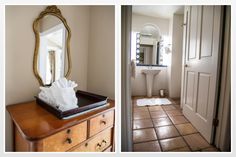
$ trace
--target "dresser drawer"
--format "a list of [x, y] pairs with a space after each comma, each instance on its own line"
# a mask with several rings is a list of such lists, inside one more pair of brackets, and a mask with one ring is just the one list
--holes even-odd
[[112, 142], [112, 128], [108, 128], [110, 129], [107, 129], [98, 134], [92, 138], [84, 142], [80, 145], [78, 147], [74, 148], [71, 150], [69, 151], [76, 152], [101, 152], [105, 150], [110, 146], [111, 146]]
[[108, 127], [113, 125], [114, 123], [114, 111], [110, 111], [95, 117], [90, 120], [89, 133], [89, 137], [93, 136], [94, 135]]
[[66, 151], [82, 142], [86, 140], [87, 134], [87, 121], [86, 121], [72, 127], [66, 129], [60, 132], [45, 139], [43, 139], [42, 144], [43, 142], [42, 148], [43, 146], [43, 151]]

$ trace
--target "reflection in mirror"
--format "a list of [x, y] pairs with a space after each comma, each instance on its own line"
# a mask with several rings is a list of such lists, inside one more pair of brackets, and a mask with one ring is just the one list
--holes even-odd
[[39, 74], [42, 78], [43, 84], [49, 85], [52, 83], [65, 75], [65, 64], [66, 58], [65, 60], [66, 48], [65, 50], [66, 45], [65, 40], [66, 42], [66, 35], [67, 35], [65, 26], [64, 25], [59, 18], [56, 17], [51, 15], [47, 15], [39, 21], [40, 38], [39, 53], [38, 66]]
[[35, 35], [35, 49], [34, 54], [33, 67], [34, 73], [39, 82], [41, 86], [49, 86], [55, 81], [63, 77], [68, 78], [71, 70], [70, 46], [71, 32], [65, 18], [62, 16], [61, 11], [54, 4], [53, 6], [49, 6], [43, 11], [39, 15], [35, 20], [33, 24], [33, 28]]
[[159, 30], [157, 27], [151, 24], [146, 24], [140, 32], [136, 32], [135, 37], [136, 35], [136, 61], [137, 65], [159, 65], [163, 66], [166, 65], [165, 62], [165, 45], [164, 47], [165, 42], [164, 39]]

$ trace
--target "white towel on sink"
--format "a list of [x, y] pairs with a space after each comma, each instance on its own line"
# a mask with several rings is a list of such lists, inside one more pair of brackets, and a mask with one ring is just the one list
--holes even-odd
[[75, 93], [74, 88], [78, 86], [77, 85], [75, 82], [65, 79], [67, 78], [62, 78], [52, 83], [53, 84], [49, 87], [40, 87], [41, 91], [38, 96], [41, 99], [53, 107], [62, 110], [60, 111], [64, 111], [76, 108], [78, 107], [77, 102], [78, 104], [78, 100]]

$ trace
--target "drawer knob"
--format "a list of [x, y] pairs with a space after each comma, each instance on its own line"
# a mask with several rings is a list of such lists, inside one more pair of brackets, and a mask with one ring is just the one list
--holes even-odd
[[71, 138], [67, 138], [66, 140], [70, 145], [72, 143], [72, 139]]
[[96, 147], [96, 150], [99, 150], [101, 148], [101, 144], [98, 143]]
[[106, 121], [102, 120], [101, 123], [105, 125], [106, 125]]
[[104, 140], [103, 139], [102, 144], [103, 147], [106, 146], [107, 142]]
[[67, 134], [71, 133], [71, 130], [69, 128], [67, 131]]

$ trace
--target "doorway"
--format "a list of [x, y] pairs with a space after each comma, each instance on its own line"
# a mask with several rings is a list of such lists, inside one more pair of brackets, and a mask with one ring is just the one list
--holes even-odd
[[[132, 25], [130, 31], [131, 37], [130, 61], [129, 59], [131, 74], [129, 88], [132, 101], [128, 103], [132, 107], [131, 120], [133, 124], [131, 130], [132, 141], [131, 143], [133, 147], [131, 151], [221, 151], [213, 145], [215, 145], [214, 141], [215, 137], [214, 131], [216, 126], [216, 115], [217, 98], [219, 86], [221, 58], [222, 48], [222, 34], [224, 27], [224, 13], [225, 7], [221, 6], [183, 6], [183, 13], [181, 18], [181, 9], [171, 13], [172, 22], [168, 28], [173, 31], [166, 33], [172, 37], [161, 35], [162, 29], [158, 29], [159, 34], [159, 38], [154, 38], [144, 39], [148, 36], [153, 36], [153, 31], [145, 32], [137, 30], [137, 22], [142, 26], [148, 25], [145, 23], [141, 24], [148, 12], [155, 13], [151, 10], [172, 10], [181, 6], [132, 6], [133, 12], [132, 16]], [[160, 71], [156, 74], [152, 74], [152, 92], [148, 94], [148, 86], [147, 77], [144, 71]], [[156, 61], [152, 62], [153, 58], [149, 55], [145, 54], [145, 50], [141, 49], [147, 47], [153, 51], [146, 51], [154, 56]], [[181, 40], [172, 41], [180, 36], [182, 29], [182, 35]], [[159, 102], [164, 102], [165, 98], [171, 103], [156, 103]], [[148, 46], [147, 41], [157, 46]], [[144, 64], [144, 61], [149, 61], [150, 65]], [[164, 91], [164, 95], [160, 95], [160, 91]], [[150, 19], [158, 17], [148, 17], [151, 24]], [[204, 69], [201, 71], [196, 71], [196, 69]], [[144, 18], [136, 20], [140, 16]], [[133, 26], [133, 20], [137, 21]], [[147, 60], [144, 56], [149, 56]], [[193, 67], [198, 64], [198, 68]], [[154, 52], [157, 47], [158, 51]], [[176, 51], [179, 50], [179, 55]], [[159, 28], [156, 24], [155, 27]]]

